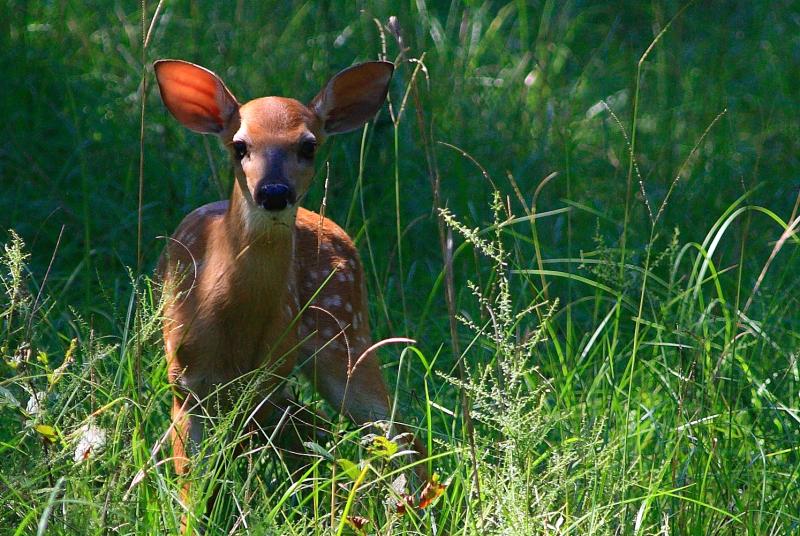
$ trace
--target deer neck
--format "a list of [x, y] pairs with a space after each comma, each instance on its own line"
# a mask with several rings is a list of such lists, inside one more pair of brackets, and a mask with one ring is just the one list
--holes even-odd
[[255, 308], [279, 312], [288, 292], [294, 288], [294, 213], [281, 215], [277, 221], [275, 215], [257, 206], [243, 195], [238, 185], [234, 185], [229, 207], [221, 223], [226, 246], [222, 248], [223, 262], [227, 267], [227, 286], [234, 303], [253, 303]]

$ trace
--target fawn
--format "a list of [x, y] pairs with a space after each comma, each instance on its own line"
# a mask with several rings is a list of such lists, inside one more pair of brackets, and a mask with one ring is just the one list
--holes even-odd
[[[395, 65], [384, 61], [362, 63], [337, 73], [307, 106], [291, 98], [269, 96], [240, 104], [218, 76], [202, 67], [180, 60], [159, 60], [154, 65], [163, 103], [177, 120], [195, 132], [216, 134], [230, 153], [236, 178], [230, 200], [206, 204], [187, 215], [166, 245], [157, 270], [167, 293], [163, 331], [169, 378], [175, 389], [173, 405], [173, 450], [178, 474], [186, 474], [188, 459], [202, 438], [207, 415], [226, 410], [227, 400], [237, 397], [236, 379], [263, 370], [268, 376], [253, 403], [252, 416], [260, 425], [291, 409], [294, 402], [282, 383], [299, 359], [302, 371], [322, 397], [358, 424], [390, 419], [390, 399], [374, 352], [359, 358], [371, 345], [364, 278], [357, 250], [348, 235], [330, 219], [298, 207], [313, 177], [315, 151], [327, 136], [357, 129], [373, 117], [385, 100]], [[423, 481], [428, 477], [423, 463], [414, 467]], [[420, 441], [413, 440], [420, 457], [426, 456]], [[316, 306], [303, 309], [313, 299]]]

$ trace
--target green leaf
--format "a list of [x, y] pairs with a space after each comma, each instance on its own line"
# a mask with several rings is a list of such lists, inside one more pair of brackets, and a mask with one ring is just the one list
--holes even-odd
[[353, 462], [349, 460], [345, 459], [337, 459], [336, 462], [342, 469], [349, 478], [354, 481], [358, 479], [361, 472], [357, 465]]
[[397, 452], [398, 448], [397, 444], [383, 436], [375, 435], [372, 440], [372, 444], [368, 447], [368, 451], [372, 454], [385, 459], [389, 459]]
[[317, 443], [315, 442], [309, 441], [303, 443], [304, 447], [316, 454], [321, 456], [329, 462], [333, 462], [335, 459], [333, 455], [326, 449]]
[[62, 364], [46, 376], [51, 387], [59, 381], [69, 366], [74, 360], [74, 356], [77, 345], [77, 339], [73, 338], [63, 360]]
[[52, 426], [43, 424], [39, 424], [34, 426], [34, 430], [45, 439], [54, 444], [58, 438], [58, 434], [57, 430]]

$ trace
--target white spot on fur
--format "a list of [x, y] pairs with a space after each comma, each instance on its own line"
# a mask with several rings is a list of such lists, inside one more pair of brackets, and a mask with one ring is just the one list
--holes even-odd
[[323, 306], [327, 308], [339, 308], [342, 304], [342, 300], [340, 296], [336, 295], [332, 295], [324, 299]]
[[191, 232], [187, 232], [182, 234], [179, 238], [179, 242], [188, 248], [191, 248], [196, 242], [198, 237], [195, 233]]
[[353, 309], [351, 303], [347, 302], [344, 306], [346, 312], [351, 313]]

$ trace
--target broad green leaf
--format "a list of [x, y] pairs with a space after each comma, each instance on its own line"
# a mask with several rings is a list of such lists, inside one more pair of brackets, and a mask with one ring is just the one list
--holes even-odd
[[52, 426], [43, 424], [39, 424], [34, 426], [34, 430], [44, 438], [52, 443], [55, 443], [58, 437], [57, 430]]
[[347, 476], [349, 478], [354, 481], [358, 479], [361, 472], [357, 465], [353, 462], [349, 460], [345, 459], [337, 459], [336, 462], [342, 469]]
[[368, 448], [369, 452], [377, 456], [387, 459], [391, 458], [398, 450], [398, 446], [394, 442], [383, 436], [377, 435], [373, 437], [372, 443]]

